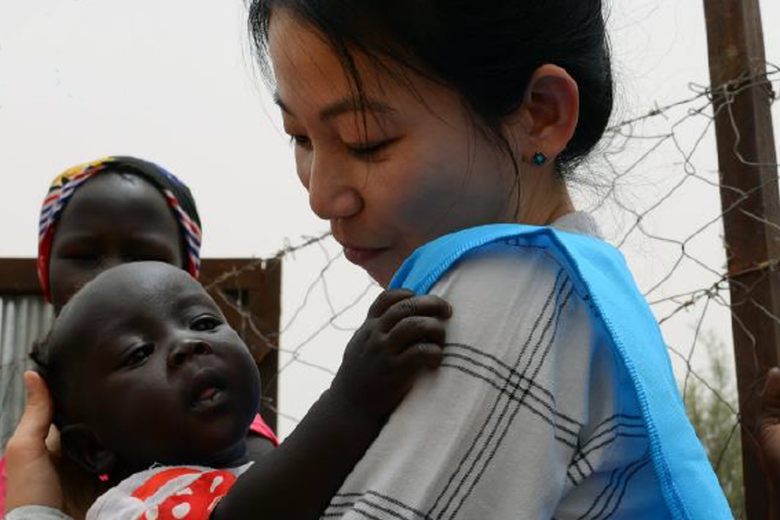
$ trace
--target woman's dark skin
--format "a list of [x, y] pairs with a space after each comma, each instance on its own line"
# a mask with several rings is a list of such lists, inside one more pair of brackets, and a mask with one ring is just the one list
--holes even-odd
[[[49, 271], [52, 302], [56, 315], [78, 289], [104, 271], [117, 265], [130, 262], [152, 260], [164, 262], [184, 269], [186, 256], [180, 227], [168, 203], [159, 189], [138, 175], [119, 172], [104, 172], [93, 177], [75, 192], [65, 208], [54, 234]], [[67, 512], [75, 518], [83, 518], [92, 502], [105, 490], [106, 486], [64, 459], [59, 464]], [[260, 456], [272, 450], [274, 444], [268, 439], [251, 433], [247, 438], [247, 451], [254, 456]]]
[[124, 263], [142, 260], [153, 260], [165, 262], [184, 269], [185, 258], [179, 225], [162, 193], [145, 179], [133, 174], [101, 173], [88, 181], [75, 192], [65, 208], [54, 234], [49, 272], [53, 305], [57, 314], [74, 293], [83, 285], [108, 268]]

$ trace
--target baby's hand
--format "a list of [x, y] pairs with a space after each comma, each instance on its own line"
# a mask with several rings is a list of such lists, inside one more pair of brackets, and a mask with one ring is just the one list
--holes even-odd
[[423, 369], [436, 369], [442, 361], [445, 336], [445, 320], [449, 318], [452, 312], [450, 305], [442, 299], [432, 295], [417, 296], [406, 290], [384, 291], [371, 306], [366, 320], [347, 345], [342, 363], [331, 387], [332, 391], [365, 414], [383, 421], [392, 412], [411, 387], [416, 374]]

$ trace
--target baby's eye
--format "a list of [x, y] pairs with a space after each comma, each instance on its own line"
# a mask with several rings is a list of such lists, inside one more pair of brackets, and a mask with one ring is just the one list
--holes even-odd
[[191, 325], [191, 329], [197, 331], [209, 331], [215, 329], [222, 324], [222, 321], [214, 316], [210, 315], [204, 315], [200, 316], [193, 321]]
[[130, 353], [125, 359], [124, 366], [135, 366], [140, 364], [150, 357], [154, 351], [154, 345], [150, 343], [139, 346], [133, 349]]

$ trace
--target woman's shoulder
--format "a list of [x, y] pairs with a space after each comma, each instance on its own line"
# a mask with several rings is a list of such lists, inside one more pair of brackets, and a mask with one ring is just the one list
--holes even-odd
[[625, 392], [625, 373], [616, 353], [605, 340], [591, 301], [569, 266], [550, 249], [522, 239], [509, 239], [493, 242], [473, 250], [443, 276], [431, 291], [449, 301], [455, 313], [448, 324], [447, 336], [450, 353], [462, 359], [488, 355], [501, 361], [507, 367], [525, 367], [519, 372], [533, 374], [532, 381], [542, 392], [555, 397], [551, 407], [577, 423], [576, 432], [587, 431], [593, 421], [597, 424], [606, 417], [637, 412], [630, 391]]
[[[449, 293], [465, 291], [474, 295], [483, 295], [488, 298], [492, 296], [505, 301], [508, 294], [521, 292], [526, 299], [535, 295], [545, 295], [570, 278], [570, 269], [560, 256], [549, 248], [534, 242], [518, 238], [506, 238], [471, 250], [439, 280], [434, 292], [445, 291]], [[574, 212], [566, 215], [555, 221], [551, 226], [555, 230], [571, 234], [586, 235], [597, 239], [601, 238], [597, 225], [590, 215], [582, 212]], [[580, 292], [578, 284], [574, 283], [575, 292]]]
[[488, 244], [473, 250], [462, 257], [458, 263], [442, 276], [431, 291], [446, 298], [476, 300], [503, 306], [519, 303], [516, 299], [522, 299], [526, 306], [542, 302], [557, 292], [567, 292], [567, 288], [573, 292], [572, 297], [585, 300], [585, 295], [578, 282], [573, 278], [567, 265], [547, 248], [520, 240], [508, 239]]
[[[507, 239], [490, 243], [471, 251], [438, 280], [430, 292], [452, 303], [454, 314], [448, 325], [448, 341], [471, 345], [479, 350], [494, 353], [510, 362], [517, 345], [537, 345], [546, 352], [547, 364], [566, 366], [574, 359], [577, 366], [589, 366], [597, 341], [596, 324], [587, 295], [564, 263], [546, 248], [532, 245], [522, 240]], [[577, 369], [572, 377], [585, 380], [588, 374]]]

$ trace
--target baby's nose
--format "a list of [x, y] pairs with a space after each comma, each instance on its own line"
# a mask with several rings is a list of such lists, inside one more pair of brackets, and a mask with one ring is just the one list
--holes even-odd
[[201, 339], [185, 339], [177, 342], [171, 350], [168, 357], [168, 364], [173, 368], [180, 366], [194, 357], [211, 354], [213, 351], [209, 343]]

